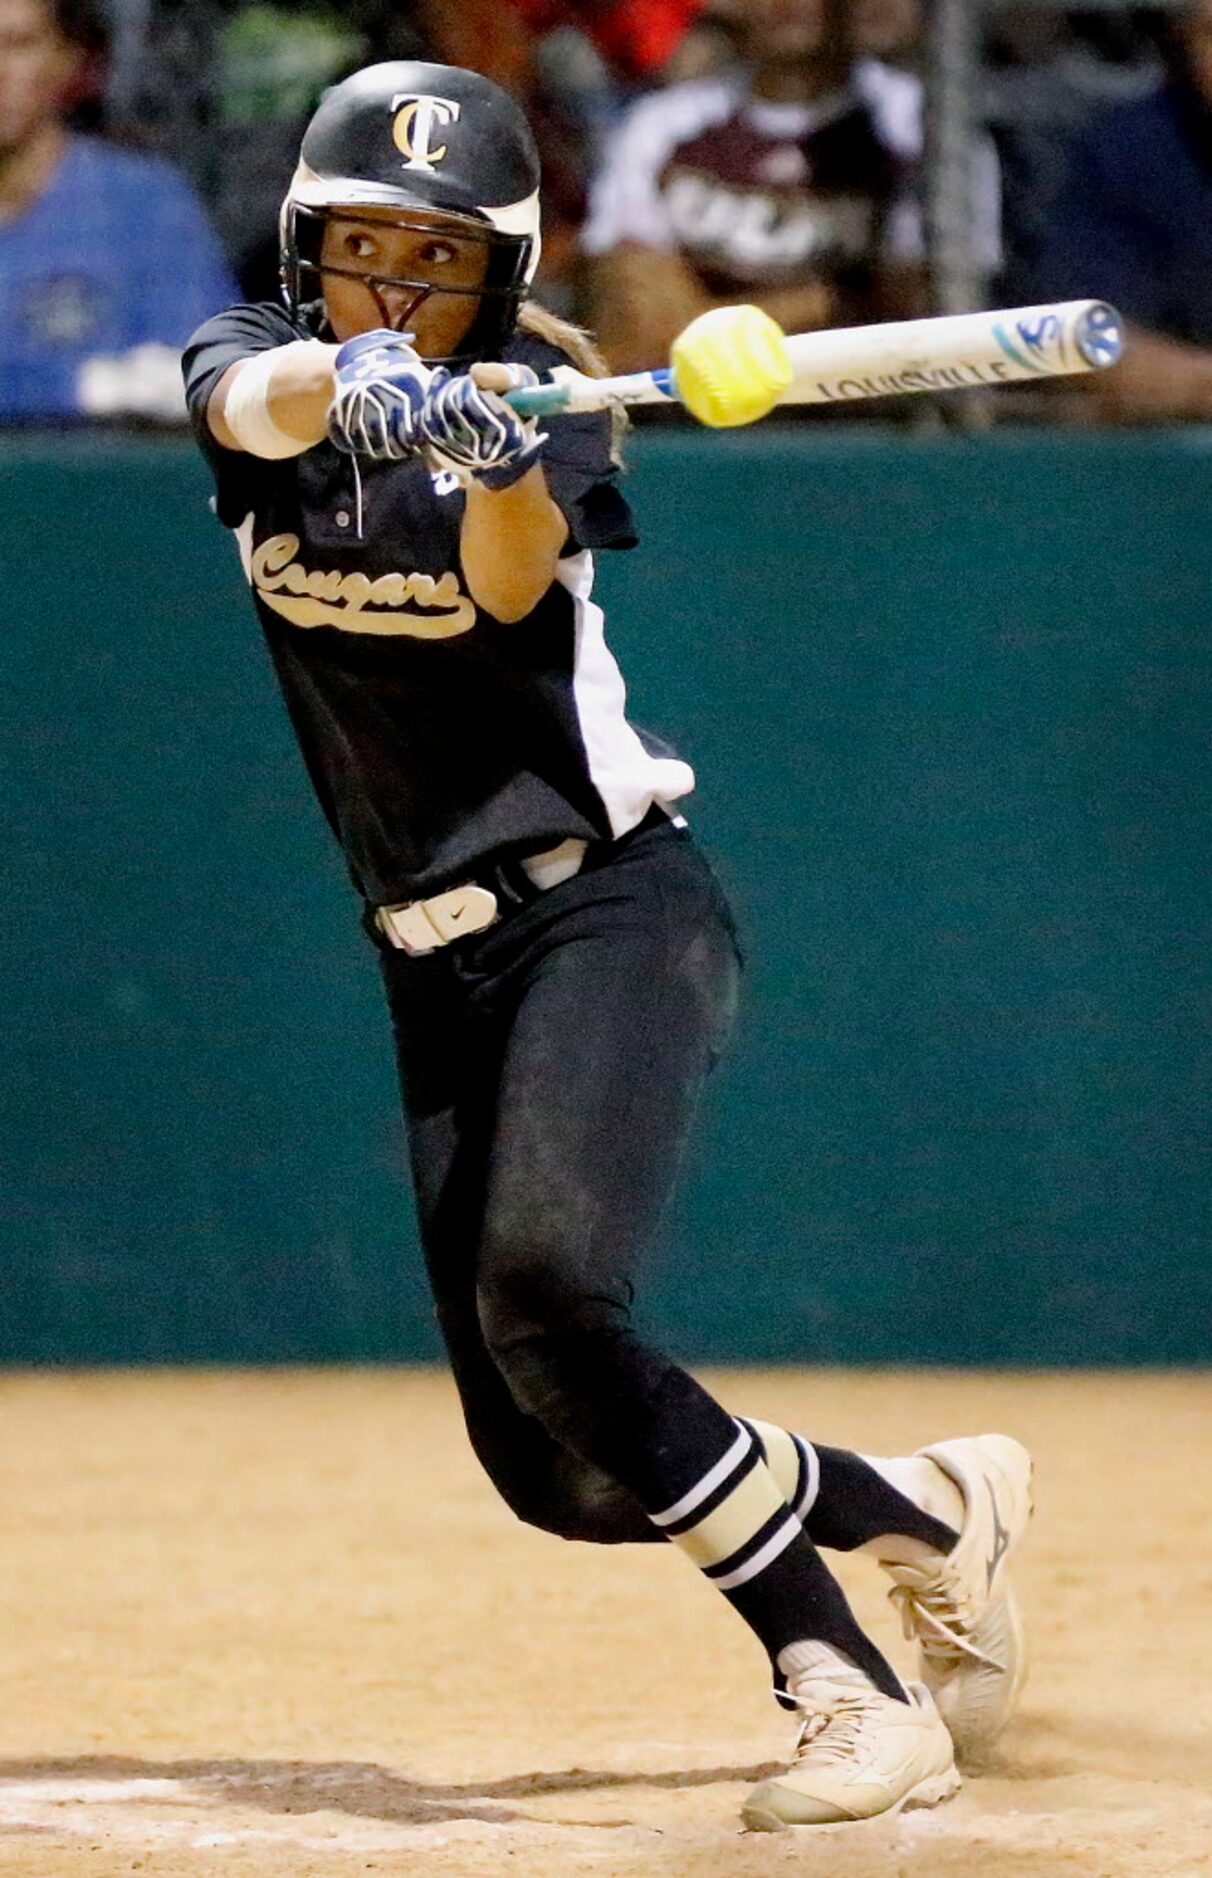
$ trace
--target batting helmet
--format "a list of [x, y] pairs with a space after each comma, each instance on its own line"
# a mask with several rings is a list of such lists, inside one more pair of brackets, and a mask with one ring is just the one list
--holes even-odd
[[[325, 222], [331, 213], [370, 204], [399, 211], [391, 219], [406, 227], [420, 215], [437, 213], [461, 235], [484, 241], [489, 255], [478, 310], [460, 347], [459, 361], [496, 356], [512, 332], [540, 255], [539, 160], [531, 132], [519, 107], [503, 89], [477, 73], [460, 68], [413, 61], [377, 64], [357, 72], [327, 92], [303, 136], [300, 160], [281, 210], [280, 241], [283, 295], [290, 313], [307, 329], [321, 334], [327, 324], [318, 269]], [[378, 277], [382, 284], [415, 287], [420, 293], [447, 291], [431, 282]]]

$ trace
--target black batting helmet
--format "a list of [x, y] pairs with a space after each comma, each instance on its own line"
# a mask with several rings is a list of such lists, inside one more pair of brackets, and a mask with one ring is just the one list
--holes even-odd
[[[540, 257], [539, 158], [527, 121], [509, 94], [481, 75], [462, 68], [410, 61], [378, 64], [358, 71], [326, 93], [304, 134], [298, 166], [282, 207], [280, 228], [283, 295], [290, 313], [312, 332], [321, 333], [327, 323], [318, 271], [324, 225], [331, 212], [370, 204], [397, 210], [402, 225], [419, 212], [436, 213], [488, 247], [488, 262], [478, 310], [455, 362], [496, 356], [511, 333]], [[435, 292], [446, 291], [426, 281], [383, 281]]]

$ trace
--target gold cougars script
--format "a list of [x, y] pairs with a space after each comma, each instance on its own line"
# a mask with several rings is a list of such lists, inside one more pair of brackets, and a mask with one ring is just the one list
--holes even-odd
[[401, 635], [431, 639], [455, 636], [468, 630], [476, 623], [473, 602], [461, 592], [457, 575], [449, 571], [438, 578], [419, 573], [389, 573], [373, 579], [360, 572], [308, 570], [294, 559], [300, 544], [296, 534], [281, 534], [269, 538], [251, 553], [250, 576], [255, 590], [267, 605], [295, 625], [303, 627], [329, 626], [362, 634]]

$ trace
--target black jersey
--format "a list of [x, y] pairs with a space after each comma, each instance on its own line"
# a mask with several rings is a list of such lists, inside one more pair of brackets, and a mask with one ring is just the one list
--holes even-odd
[[[234, 532], [285, 700], [322, 808], [344, 850], [356, 887], [374, 905], [419, 898], [467, 879], [489, 859], [538, 853], [569, 839], [616, 838], [638, 824], [656, 801], [671, 802], [693, 788], [693, 773], [669, 748], [627, 723], [623, 680], [604, 640], [603, 614], [592, 598], [594, 549], [635, 545], [631, 513], [616, 484], [607, 414], [577, 414], [546, 420], [545, 474], [569, 528], [556, 579], [528, 617], [507, 625], [478, 610], [465, 588], [458, 551], [464, 496], [454, 478], [413, 463], [358, 463], [325, 441], [293, 459], [271, 461], [220, 447], [206, 423], [206, 403], [222, 374], [237, 360], [302, 336], [278, 306], [238, 306], [201, 326], [185, 352], [186, 387], [195, 433], [216, 477], [218, 516]], [[568, 360], [555, 347], [519, 332], [505, 356], [541, 371]]]

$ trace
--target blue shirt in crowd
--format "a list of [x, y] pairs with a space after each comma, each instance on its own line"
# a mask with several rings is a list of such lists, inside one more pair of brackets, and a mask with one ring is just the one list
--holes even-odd
[[169, 163], [85, 137], [70, 136], [58, 166], [41, 196], [15, 220], [0, 223], [0, 422], [79, 415], [76, 381], [81, 364], [93, 356], [118, 354], [147, 341], [181, 348], [200, 322], [240, 298], [216, 237], [192, 188]]
[[1024, 296], [1042, 301], [1093, 296], [1108, 299], [1131, 321], [1174, 339], [1212, 347], [1212, 109], [1187, 85], [1176, 81], [1100, 116], [1072, 144], [1066, 184], [1053, 208], [1037, 254], [1029, 262]]

